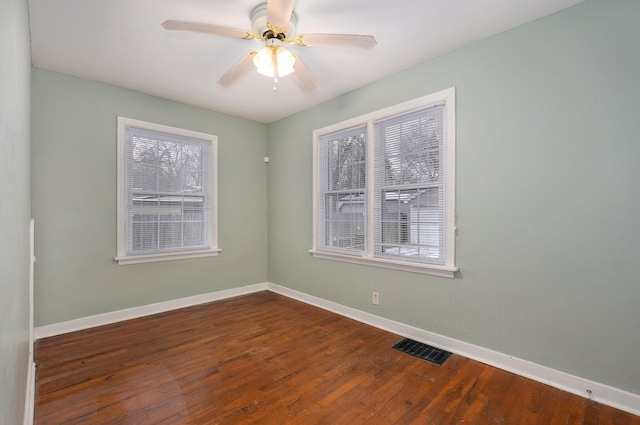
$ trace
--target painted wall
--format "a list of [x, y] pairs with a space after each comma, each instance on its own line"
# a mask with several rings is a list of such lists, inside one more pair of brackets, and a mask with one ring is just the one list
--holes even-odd
[[[261, 124], [78, 78], [39, 69], [33, 69], [33, 212], [38, 228], [36, 247], [36, 327], [117, 310], [267, 281], [267, 234], [266, 165], [262, 162], [267, 153], [266, 125]], [[216, 257], [121, 266], [113, 260], [116, 253], [116, 119], [118, 115], [217, 135], [219, 159], [219, 243], [222, 253]]]
[[[640, 218], [640, 118], [640, 54], [640, 2], [633, 0], [588, 2], [480, 42], [295, 115], [269, 126], [269, 281], [287, 287], [440, 334], [505, 353], [635, 393], [640, 393]], [[312, 246], [312, 130], [453, 86], [457, 89], [457, 211], [459, 234], [456, 241], [456, 259], [461, 271], [454, 280], [312, 258], [307, 252]], [[380, 306], [371, 305], [371, 291], [380, 292]]]
[[30, 195], [30, 99], [31, 71], [28, 5], [26, 0], [10, 0], [3, 3], [0, 14], [0, 218], [0, 424], [13, 425], [22, 423], [23, 419], [29, 358], [29, 327], [30, 323], [29, 280], [29, 224], [31, 216]]

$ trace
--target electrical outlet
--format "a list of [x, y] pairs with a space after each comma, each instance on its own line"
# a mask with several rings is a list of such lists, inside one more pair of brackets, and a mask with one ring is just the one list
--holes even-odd
[[373, 292], [372, 295], [372, 304], [377, 305], [379, 305], [379, 293], [377, 292]]

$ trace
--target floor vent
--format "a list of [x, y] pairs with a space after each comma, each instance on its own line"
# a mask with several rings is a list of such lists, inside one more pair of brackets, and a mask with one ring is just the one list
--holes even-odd
[[438, 365], [442, 365], [447, 358], [453, 353], [445, 351], [429, 345], [406, 338], [395, 344], [392, 348]]

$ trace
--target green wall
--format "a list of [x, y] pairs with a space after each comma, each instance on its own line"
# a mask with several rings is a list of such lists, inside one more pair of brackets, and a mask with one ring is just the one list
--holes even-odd
[[[640, 118], [640, 24], [640, 2], [634, 0], [590, 1], [459, 50], [270, 125], [268, 190], [269, 208], [269, 281], [335, 302], [636, 393], [640, 393], [640, 218]], [[457, 213], [459, 232], [456, 242], [456, 259], [461, 271], [454, 280], [312, 258], [307, 252], [312, 246], [312, 133], [314, 129], [453, 86], [457, 88]], [[380, 306], [371, 305], [371, 291], [380, 292]]]
[[31, 74], [30, 41], [28, 22], [28, 5], [26, 0], [10, 0], [3, 3], [0, 9], [0, 210], [0, 425], [13, 425], [23, 423], [29, 357], [30, 315], [29, 288], [29, 230], [31, 214], [30, 197], [30, 96]]
[[[37, 225], [36, 256], [36, 327], [98, 314], [267, 281], [267, 219], [266, 182], [267, 168], [262, 159], [267, 155], [266, 125], [213, 112], [107, 85], [40, 69], [33, 69], [33, 168], [33, 212]], [[116, 116], [123, 116], [217, 135], [219, 159], [219, 243], [222, 253], [216, 257], [120, 266], [113, 259], [116, 254]]]

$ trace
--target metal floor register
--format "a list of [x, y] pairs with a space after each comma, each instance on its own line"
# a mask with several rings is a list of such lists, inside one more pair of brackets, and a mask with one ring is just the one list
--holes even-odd
[[429, 345], [406, 338], [395, 344], [392, 348], [438, 365], [442, 365], [446, 359], [450, 357], [452, 353]]

